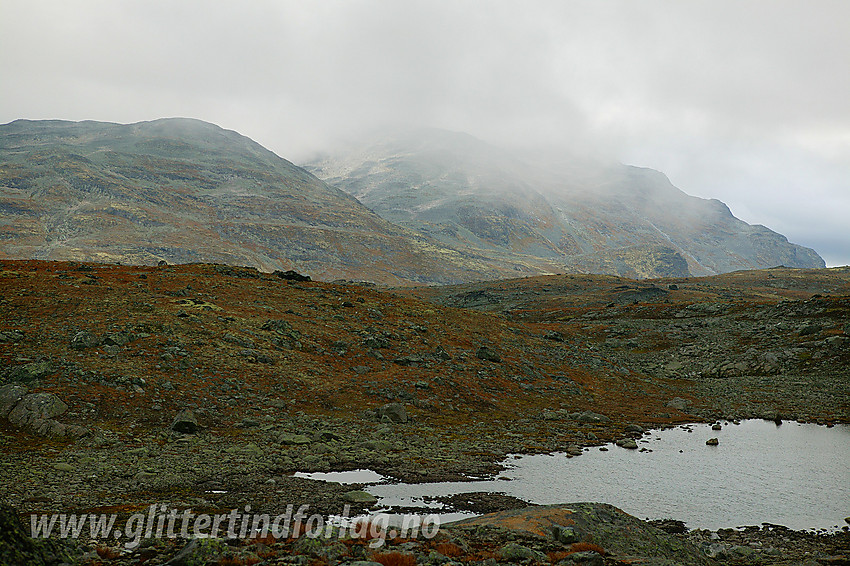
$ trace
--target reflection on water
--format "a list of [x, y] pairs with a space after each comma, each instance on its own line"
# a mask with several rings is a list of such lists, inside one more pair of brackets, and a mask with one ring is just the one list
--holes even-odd
[[[423, 496], [439, 496], [478, 491], [500, 492], [539, 504], [591, 501], [608, 503], [640, 518], [671, 518], [685, 521], [689, 527], [714, 529], [758, 524], [765, 522], [784, 525], [793, 529], [836, 528], [850, 512], [850, 426], [830, 428], [786, 422], [781, 427], [766, 421], [746, 421], [739, 425], [726, 424], [720, 431], [711, 430], [710, 425], [688, 425], [692, 432], [679, 428], [647, 434], [638, 444], [651, 452], [624, 449], [610, 445], [608, 452], [593, 448], [580, 457], [568, 458], [563, 454], [526, 456], [506, 461], [509, 468], [501, 475], [513, 481], [488, 481], [424, 484], [378, 484], [367, 487], [368, 491], [381, 498], [381, 505], [423, 506]], [[719, 438], [719, 446], [705, 446], [706, 439]]]

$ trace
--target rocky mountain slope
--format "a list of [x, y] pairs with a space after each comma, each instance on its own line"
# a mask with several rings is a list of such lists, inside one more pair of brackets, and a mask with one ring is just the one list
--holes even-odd
[[341, 191], [329, 187], [321, 181], [242, 135], [196, 120], [167, 119], [128, 125], [92, 122], [15, 121], [0, 128], [0, 258], [67, 259], [138, 264], [208, 262], [252, 265], [264, 270], [295, 269], [326, 280], [344, 278], [398, 284], [416, 281], [441, 283], [497, 278], [516, 273], [516, 261], [497, 265], [454, 250], [384, 220]]
[[635, 277], [706, 275], [783, 265], [791, 267], [824, 267], [824, 262], [813, 250], [789, 243], [786, 238], [762, 226], [752, 226], [734, 217], [722, 202], [691, 197], [672, 185], [663, 174], [652, 170], [576, 159], [561, 155], [517, 155], [489, 145], [467, 135], [437, 130], [421, 130], [390, 136], [317, 159], [305, 167], [332, 185], [352, 194], [384, 218], [428, 235], [458, 249], [473, 249], [484, 255], [503, 257], [518, 255], [557, 263], [557, 271], [604, 273]]

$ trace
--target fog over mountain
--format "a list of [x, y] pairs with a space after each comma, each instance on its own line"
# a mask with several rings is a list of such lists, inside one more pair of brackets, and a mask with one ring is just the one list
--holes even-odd
[[91, 120], [132, 123], [172, 116], [194, 117], [240, 132], [287, 159], [300, 163], [341, 140], [362, 140], [364, 131], [398, 125], [461, 131], [514, 152], [551, 147], [663, 172], [687, 194], [724, 201], [735, 215], [748, 223], [766, 225], [804, 246], [818, 250], [831, 266], [850, 263], [850, 185], [850, 36], [846, 32], [850, 4], [841, 0], [780, 0], [671, 2], [615, 0], [609, 2], [539, 1], [496, 3], [362, 0], [314, 3], [262, 0], [242, 5], [191, 0], [135, 2], [4, 0], [0, 22], [0, 66], [5, 88], [0, 91], [0, 124], [19, 119]]
[[824, 261], [811, 249], [789, 243], [785, 237], [763, 226], [752, 226], [734, 217], [726, 205], [718, 200], [694, 198], [677, 189], [661, 172], [557, 153], [514, 153], [485, 143], [466, 134], [431, 129], [397, 132], [355, 145], [347, 152], [326, 156], [306, 165], [319, 177], [354, 196], [388, 220], [424, 234], [458, 250], [470, 249], [480, 253], [497, 252], [550, 259], [570, 271], [617, 274], [636, 278], [714, 274], [784, 265], [791, 267], [824, 267]]

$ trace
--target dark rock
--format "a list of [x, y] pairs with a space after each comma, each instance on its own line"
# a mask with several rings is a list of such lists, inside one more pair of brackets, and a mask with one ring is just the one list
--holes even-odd
[[715, 446], [719, 445], [719, 441], [718, 438], [711, 438], [706, 441], [706, 445], [711, 446]]
[[311, 277], [300, 274], [293, 270], [289, 270], [285, 271], [276, 270], [272, 274], [282, 279], [288, 281], [305, 282], [312, 281]]
[[637, 449], [638, 447], [637, 443], [631, 437], [626, 439], [621, 439], [616, 441], [616, 445], [626, 449]]
[[483, 360], [497, 363], [501, 363], [502, 360], [501, 357], [494, 352], [487, 346], [481, 346], [476, 353], [476, 357]]
[[638, 425], [634, 424], [626, 425], [625, 432], [630, 433], [638, 433], [642, 434], [646, 431], [645, 430], [644, 428]]
[[186, 434], [195, 434], [199, 429], [199, 423], [195, 414], [190, 409], [184, 409], [177, 414], [171, 426], [171, 429], [176, 432]]

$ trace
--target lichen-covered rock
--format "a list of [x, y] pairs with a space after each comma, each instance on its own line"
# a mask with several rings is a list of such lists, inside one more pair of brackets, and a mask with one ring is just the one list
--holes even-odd
[[574, 503], [568, 504], [530, 507], [523, 509], [503, 511], [446, 524], [445, 529], [489, 526], [503, 528], [540, 537], [550, 538], [554, 527], [570, 526], [581, 535], [581, 541], [594, 544], [602, 548], [617, 560], [648, 565], [653, 564], [684, 564], [694, 566], [707, 566], [715, 564], [695, 546], [634, 517], [611, 505], [598, 503]]

